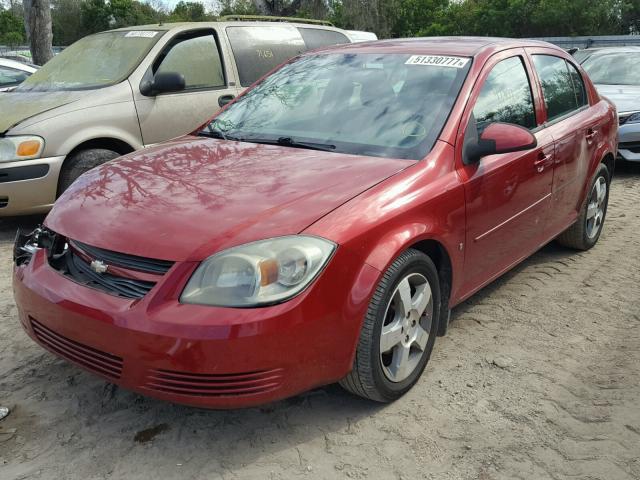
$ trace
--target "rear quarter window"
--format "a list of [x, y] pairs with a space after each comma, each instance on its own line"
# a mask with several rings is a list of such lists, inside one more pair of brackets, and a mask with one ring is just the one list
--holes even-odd
[[250, 85], [278, 65], [303, 52], [307, 49], [300, 33], [296, 28], [288, 26], [233, 26], [226, 29], [238, 70], [241, 85], [245, 87]]
[[334, 45], [351, 43], [349, 39], [343, 34], [339, 32], [331, 30], [306, 28], [298, 27], [298, 29], [304, 41], [305, 45], [308, 50]]

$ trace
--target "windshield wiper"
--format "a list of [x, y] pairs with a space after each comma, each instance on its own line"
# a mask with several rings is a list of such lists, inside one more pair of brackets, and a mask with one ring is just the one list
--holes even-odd
[[289, 147], [306, 149], [333, 152], [336, 148], [336, 146], [331, 144], [297, 141], [289, 137], [280, 137], [276, 139], [272, 139], [251, 137], [246, 137], [241, 140], [243, 141], [261, 144], [276, 145], [289, 146]]
[[332, 151], [336, 149], [336, 145], [322, 143], [310, 142], [305, 142], [297, 141], [289, 137], [281, 137], [277, 139], [277, 144], [297, 148], [302, 148], [315, 150], [326, 151]]
[[212, 138], [227, 140], [237, 141], [241, 141], [241, 139], [237, 137], [227, 134], [221, 130], [214, 128], [210, 126], [206, 126], [207, 130], [200, 130], [197, 135]]

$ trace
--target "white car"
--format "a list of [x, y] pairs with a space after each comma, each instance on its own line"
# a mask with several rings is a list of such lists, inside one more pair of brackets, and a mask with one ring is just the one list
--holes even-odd
[[11, 90], [17, 86], [37, 70], [37, 67], [12, 60], [3, 58], [0, 58], [0, 92], [5, 92]]
[[630, 162], [640, 162], [640, 47], [633, 46], [594, 49], [593, 53], [587, 50], [590, 54], [580, 62], [600, 93], [609, 99], [616, 105], [619, 119], [619, 136], [618, 159]]

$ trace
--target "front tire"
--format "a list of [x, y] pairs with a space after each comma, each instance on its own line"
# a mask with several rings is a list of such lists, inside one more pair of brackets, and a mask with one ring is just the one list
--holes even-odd
[[87, 171], [121, 155], [113, 150], [95, 148], [79, 151], [73, 154], [66, 159], [61, 170], [58, 183], [58, 197], [81, 175]]
[[437, 269], [431, 259], [420, 251], [409, 249], [400, 255], [384, 274], [378, 285], [371, 301], [362, 327], [352, 371], [340, 382], [341, 386], [352, 393], [379, 402], [391, 402], [402, 396], [416, 384], [427, 364], [437, 336], [441, 305], [441, 292]]
[[593, 247], [597, 242], [602, 231], [606, 214], [608, 204], [610, 180], [610, 175], [607, 168], [604, 164], [600, 164], [590, 185], [588, 194], [577, 221], [568, 229], [556, 238], [557, 242], [561, 245], [579, 250], [587, 250]]

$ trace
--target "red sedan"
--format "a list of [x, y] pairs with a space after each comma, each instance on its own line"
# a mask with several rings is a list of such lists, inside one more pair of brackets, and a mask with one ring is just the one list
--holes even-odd
[[43, 347], [123, 387], [173, 402], [216, 408], [240, 407], [264, 403], [337, 381], [351, 392], [381, 402], [396, 400], [419, 381], [437, 337], [447, 331], [450, 309], [555, 238], [564, 245], [585, 250], [595, 245], [602, 230], [616, 151], [616, 109], [598, 94], [580, 67], [562, 50], [542, 42], [479, 38], [434, 38], [349, 45], [301, 55], [257, 83], [196, 133], [117, 159], [82, 176], [58, 201], [40, 229], [16, 238], [14, 288], [21, 321], [28, 334]]

